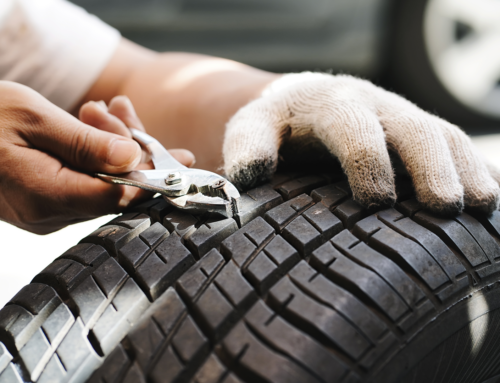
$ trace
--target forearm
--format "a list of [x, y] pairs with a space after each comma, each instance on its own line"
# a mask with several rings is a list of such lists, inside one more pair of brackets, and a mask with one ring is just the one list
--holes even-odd
[[197, 158], [197, 166], [213, 170], [220, 166], [221, 148], [225, 124], [238, 109], [259, 95], [264, 87], [279, 76], [228, 60], [187, 53], [166, 53], [158, 54], [124, 41], [108, 66], [87, 96], [87, 99], [102, 99], [106, 101], [117, 94], [125, 94], [131, 99], [148, 132], [156, 137], [167, 147], [182, 147], [193, 151]]

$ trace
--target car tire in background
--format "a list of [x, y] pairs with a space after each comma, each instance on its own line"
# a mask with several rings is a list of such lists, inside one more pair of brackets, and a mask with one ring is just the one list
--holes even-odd
[[347, 182], [335, 175], [281, 174], [270, 183], [242, 194], [240, 214], [230, 219], [191, 214], [173, 209], [162, 198], [151, 199], [96, 230], [51, 263], [0, 310], [0, 382], [84, 382], [107, 383], [174, 382], [218, 383], [259, 382], [293, 382], [469, 383], [493, 383], [500, 372], [500, 211], [489, 217], [462, 214], [453, 219], [440, 218], [423, 211], [415, 199], [409, 181], [398, 182], [399, 200], [395, 208], [366, 210], [354, 202]]
[[386, 75], [391, 88], [407, 97], [425, 109], [438, 115], [464, 128], [471, 134], [493, 132], [500, 127], [500, 3], [495, 0], [468, 1], [456, 0], [416, 0], [414, 1], [395, 1], [390, 19], [392, 24], [388, 38], [388, 66]]

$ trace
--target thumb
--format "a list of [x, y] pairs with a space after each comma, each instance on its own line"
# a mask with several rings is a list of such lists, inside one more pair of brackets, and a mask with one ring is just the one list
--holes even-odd
[[281, 141], [281, 133], [286, 126], [275, 107], [265, 99], [257, 99], [240, 109], [227, 123], [223, 146], [224, 168], [225, 173], [233, 184], [240, 190], [244, 190], [269, 180], [276, 170], [278, 159], [278, 151]]
[[97, 129], [82, 122], [51, 104], [51, 109], [44, 117], [44, 126], [30, 126], [25, 137], [38, 149], [45, 151], [58, 157], [70, 165], [78, 169], [92, 172], [121, 173], [133, 170], [139, 163], [141, 159], [141, 149], [138, 143], [131, 139], [112, 133]]

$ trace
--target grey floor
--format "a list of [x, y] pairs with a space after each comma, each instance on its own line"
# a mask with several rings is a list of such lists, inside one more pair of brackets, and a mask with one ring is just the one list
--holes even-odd
[[[48, 265], [52, 260], [77, 243], [82, 238], [113, 218], [113, 216], [106, 216], [87, 222], [71, 226], [49, 235], [39, 236], [22, 230], [0, 221], [0, 254], [1, 260], [0, 265], [0, 308], [25, 285], [29, 283], [34, 276]], [[486, 157], [500, 168], [500, 134], [494, 135], [477, 136], [473, 138], [474, 143]]]

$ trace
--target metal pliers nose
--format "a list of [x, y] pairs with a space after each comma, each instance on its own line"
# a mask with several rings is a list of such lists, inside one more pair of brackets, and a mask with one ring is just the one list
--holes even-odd
[[188, 209], [197, 212], [211, 212], [218, 213], [229, 218], [239, 212], [239, 201], [240, 195], [236, 187], [220, 175], [205, 170], [188, 168], [178, 162], [170, 154], [158, 141], [144, 132], [134, 129], [130, 129], [133, 137], [151, 155], [155, 170], [138, 170], [118, 175], [112, 175], [97, 173], [96, 176], [107, 182], [138, 187], [150, 191], [162, 194], [167, 202], [180, 209]]

